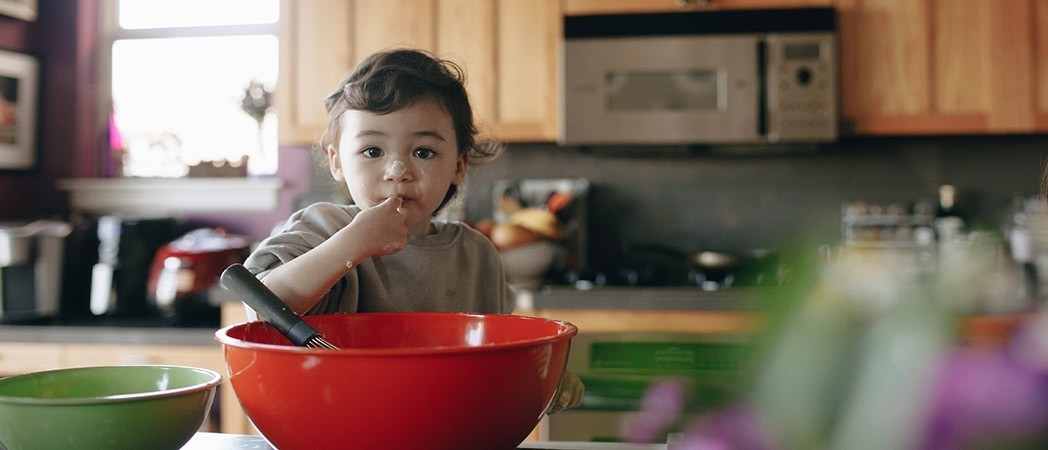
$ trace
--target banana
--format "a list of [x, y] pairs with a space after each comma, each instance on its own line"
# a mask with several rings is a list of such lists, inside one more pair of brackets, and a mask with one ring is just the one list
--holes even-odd
[[507, 220], [509, 224], [523, 227], [545, 238], [557, 240], [563, 238], [563, 234], [556, 216], [552, 213], [543, 209], [533, 208], [523, 208], [509, 215]]

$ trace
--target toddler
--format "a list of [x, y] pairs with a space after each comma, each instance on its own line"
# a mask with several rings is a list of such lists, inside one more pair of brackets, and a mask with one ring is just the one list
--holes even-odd
[[352, 71], [325, 101], [329, 119], [318, 149], [324, 153], [334, 180], [347, 189], [353, 204], [316, 203], [294, 213], [280, 232], [262, 242], [244, 264], [298, 314], [391, 311], [442, 311], [488, 313], [510, 313], [514, 301], [497, 251], [483, 235], [464, 224], [435, 221], [432, 217], [453, 198], [470, 165], [495, 157], [499, 147], [477, 143], [471, 109], [458, 67], [416, 50], [401, 49], [373, 54]]
[[[346, 312], [429, 311], [491, 313], [511, 313], [515, 303], [498, 252], [484, 235], [463, 224], [436, 221], [433, 216], [454, 197], [470, 166], [495, 157], [500, 147], [477, 143], [472, 111], [458, 66], [417, 50], [399, 49], [373, 54], [356, 67], [325, 100], [329, 123], [319, 143], [334, 180], [347, 189], [353, 204], [316, 203], [294, 213], [281, 230], [262, 242], [244, 262], [247, 268], [299, 315]], [[550, 413], [579, 404], [583, 387], [575, 375], [566, 373]]]

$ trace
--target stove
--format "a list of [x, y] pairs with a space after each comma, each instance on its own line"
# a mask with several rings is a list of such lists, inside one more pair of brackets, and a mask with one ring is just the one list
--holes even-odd
[[767, 250], [755, 250], [734, 252], [706, 251], [687, 253], [667, 246], [649, 244], [645, 245], [624, 245], [617, 254], [602, 259], [587, 269], [565, 271], [560, 279], [551, 280], [552, 285], [572, 287], [581, 290], [588, 290], [601, 287], [665, 287], [696, 288], [706, 291], [711, 291], [739, 287], [758, 287], [778, 285], [782, 282], [786, 272], [776, 252]]

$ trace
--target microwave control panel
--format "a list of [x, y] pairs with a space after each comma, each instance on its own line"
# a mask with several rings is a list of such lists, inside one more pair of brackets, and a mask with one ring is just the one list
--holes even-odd
[[795, 34], [772, 34], [767, 37], [765, 54], [767, 66], [767, 95], [766, 116], [769, 141], [792, 141], [836, 138], [838, 130], [837, 100], [838, 96], [836, 39], [832, 33], [799, 33]]

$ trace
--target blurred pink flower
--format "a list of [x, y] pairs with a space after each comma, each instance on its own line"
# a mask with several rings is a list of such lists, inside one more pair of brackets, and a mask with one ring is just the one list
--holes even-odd
[[622, 436], [627, 442], [640, 443], [649, 443], [654, 442], [667, 432], [672, 430], [681, 416], [689, 396], [690, 391], [686, 382], [678, 378], [668, 378], [654, 381], [647, 389], [641, 400], [640, 408], [638, 414], [619, 424]]
[[674, 440], [671, 449], [676, 450], [771, 450], [776, 448], [771, 443], [757, 416], [746, 405], [735, 405], [706, 416], [690, 426], [678, 440]]
[[[1010, 443], [1007, 448], [1041, 448], [1048, 443], [1048, 370], [1027, 364], [1012, 352], [1000, 349], [959, 348], [946, 357], [940, 368], [923, 446], [924, 450], [944, 450], [969, 448], [980, 443]], [[1030, 333], [1019, 333], [1009, 347], [1014, 348], [1030, 345], [1022, 340]]]

